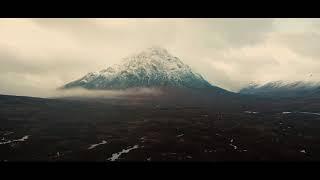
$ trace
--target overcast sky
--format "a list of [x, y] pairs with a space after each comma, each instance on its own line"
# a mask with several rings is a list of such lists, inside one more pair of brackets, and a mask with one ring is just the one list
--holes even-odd
[[183, 61], [213, 84], [232, 91], [236, 91], [252, 82], [264, 82], [278, 80], [292, 81], [297, 80], [305, 80], [320, 81], [320, 23], [320, 19], [0, 19], [0, 94], [7, 94], [37, 96], [47, 96], [48, 92], [70, 81], [75, 80], [89, 72], [103, 69], [118, 62], [123, 58], [154, 45], [166, 48], [169, 52]]

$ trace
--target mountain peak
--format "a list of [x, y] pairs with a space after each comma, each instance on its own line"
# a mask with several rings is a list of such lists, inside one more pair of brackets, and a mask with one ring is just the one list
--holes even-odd
[[173, 56], [168, 52], [168, 50], [160, 46], [152, 46], [150, 47], [145, 49], [133, 55], [129, 56], [129, 58], [132, 57], [137, 56], [139, 57], [144, 56], [149, 57], [154, 56], [169, 57]]
[[123, 89], [133, 87], [174, 87], [203, 88], [212, 87], [212, 85], [205, 80], [203, 78], [200, 74], [193, 72], [189, 66], [185, 64], [178, 58], [173, 56], [165, 49], [158, 46], [153, 46], [137, 54], [124, 58], [120, 64], [109, 67], [98, 72], [88, 74], [78, 80], [69, 83], [64, 86], [65, 88], [80, 87], [91, 89]]

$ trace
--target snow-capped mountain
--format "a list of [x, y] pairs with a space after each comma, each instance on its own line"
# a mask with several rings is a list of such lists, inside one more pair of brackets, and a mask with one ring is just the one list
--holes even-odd
[[246, 94], [251, 94], [267, 96], [272, 96], [291, 97], [295, 97], [312, 95], [316, 95], [320, 93], [320, 82], [302, 81], [287, 82], [283, 81], [272, 81], [274, 82], [270, 82], [263, 84], [250, 84], [249, 86], [244, 88], [239, 91], [239, 93]]
[[88, 89], [122, 89], [136, 87], [175, 87], [198, 88], [204, 88], [213, 87], [210, 83], [205, 80], [200, 74], [193, 72], [189, 66], [185, 64], [178, 58], [173, 56], [166, 50], [159, 47], [152, 47], [140, 53], [123, 59], [121, 63], [107, 68], [97, 72], [92, 72], [77, 80], [69, 83], [63, 87], [66, 88], [82, 87]]

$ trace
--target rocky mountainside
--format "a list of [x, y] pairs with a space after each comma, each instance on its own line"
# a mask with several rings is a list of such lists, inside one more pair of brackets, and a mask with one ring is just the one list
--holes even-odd
[[214, 87], [199, 74], [192, 71], [190, 67], [182, 62], [179, 58], [171, 55], [167, 50], [157, 47], [152, 47], [140, 53], [123, 59], [121, 63], [107, 68], [97, 72], [92, 72], [79, 79], [67, 84], [62, 88], [67, 89], [76, 87], [80, 87], [88, 89], [122, 89], [140, 87], [179, 87], [197, 89], [209, 88]]

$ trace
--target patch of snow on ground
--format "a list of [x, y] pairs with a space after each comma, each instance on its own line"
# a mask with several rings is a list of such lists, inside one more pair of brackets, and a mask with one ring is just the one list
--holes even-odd
[[306, 112], [282, 112], [282, 114], [298, 113], [307, 114], [316, 115], [320, 115], [320, 113]]
[[237, 145], [229, 144], [231, 146], [235, 149], [239, 148], [236, 146]]
[[22, 142], [28, 139], [29, 137], [29, 135], [27, 135], [19, 139], [13, 140], [9, 140], [4, 142], [0, 142], [0, 145], [13, 143], [14, 142]]
[[144, 143], [146, 139], [145, 135], [144, 137], [141, 137], [140, 139], [142, 143]]
[[234, 139], [232, 139], [231, 138], [230, 143], [229, 145], [233, 147], [234, 149], [238, 149], [238, 147], [237, 146], [232, 144], [234, 141]]
[[256, 114], [260, 112], [250, 111], [245, 111], [245, 113], [254, 114]]
[[138, 145], [134, 145], [133, 147], [128, 149], [124, 149], [120, 152], [112, 154], [112, 158], [111, 156], [108, 160], [110, 161], [114, 161], [118, 159], [119, 159], [119, 157], [123, 154], [129, 153], [130, 151], [136, 149], [140, 147]]
[[57, 152], [54, 157], [55, 158], [59, 159], [63, 154], [59, 152]]
[[302, 153], [306, 153], [306, 150], [302, 149], [304, 150], [299, 151]]
[[3, 134], [5, 136], [15, 133], [13, 132], [7, 132]]
[[181, 135], [175, 136], [179, 138], [180, 137], [184, 136], [184, 134], [179, 134]]
[[205, 149], [204, 152], [206, 153], [210, 153], [214, 151], [215, 153], [215, 150], [207, 149]]
[[108, 142], [104, 140], [103, 139], [101, 143], [91, 145], [88, 149], [93, 149], [100, 145], [106, 144]]
[[320, 113], [316, 113], [308, 112], [300, 112], [298, 113], [309, 114], [316, 115], [320, 115]]

